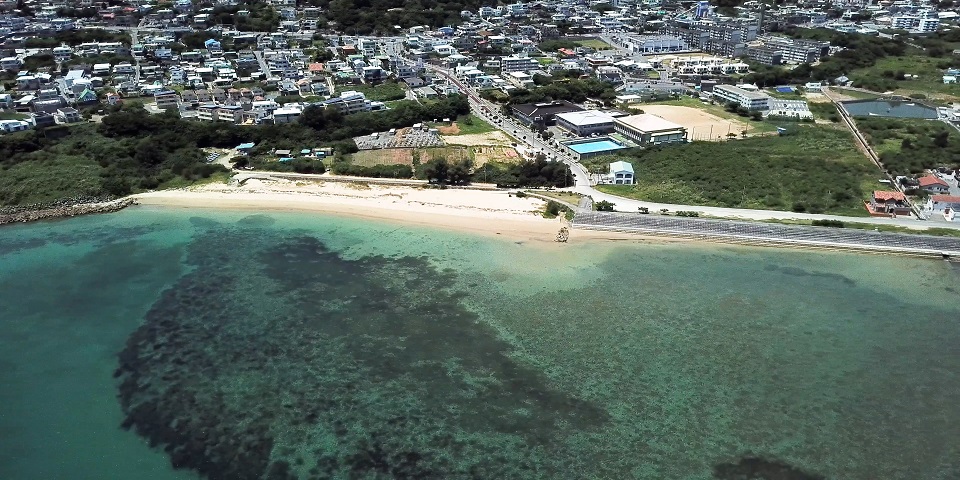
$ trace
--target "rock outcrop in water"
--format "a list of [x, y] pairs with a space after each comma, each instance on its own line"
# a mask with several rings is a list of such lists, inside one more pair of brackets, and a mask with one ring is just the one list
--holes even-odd
[[352, 478], [373, 476], [403, 478], [495, 478], [554, 477], [577, 470], [568, 451], [572, 437], [593, 431], [607, 422], [606, 411], [554, 388], [544, 374], [513, 357], [514, 348], [462, 306], [462, 293], [454, 289], [456, 272], [436, 270], [426, 259], [373, 257], [345, 259], [310, 236], [279, 236], [271, 230], [213, 226], [190, 246], [188, 261], [195, 269], [162, 294], [119, 356], [119, 396], [126, 418], [123, 423], [166, 451], [175, 467], [193, 469], [212, 479]]
[[36, 205], [24, 207], [8, 207], [0, 208], [0, 225], [12, 223], [18, 223], [99, 213], [109, 213], [121, 210], [136, 203], [135, 199], [129, 198], [116, 199], [112, 200], [101, 198], [77, 198], [62, 200], [48, 204]]

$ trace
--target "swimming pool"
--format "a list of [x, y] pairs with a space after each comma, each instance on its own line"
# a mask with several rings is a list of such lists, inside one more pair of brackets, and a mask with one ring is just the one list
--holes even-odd
[[627, 148], [608, 139], [594, 141], [567, 145], [575, 152], [579, 154], [586, 154], [623, 149]]

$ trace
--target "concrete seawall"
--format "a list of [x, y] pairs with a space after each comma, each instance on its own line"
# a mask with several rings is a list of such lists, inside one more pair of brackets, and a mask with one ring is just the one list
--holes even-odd
[[960, 238], [879, 232], [840, 228], [774, 224], [672, 217], [657, 215], [588, 212], [577, 213], [572, 223], [574, 228], [700, 239], [722, 242], [768, 246], [794, 246], [815, 248], [947, 258], [960, 258]]

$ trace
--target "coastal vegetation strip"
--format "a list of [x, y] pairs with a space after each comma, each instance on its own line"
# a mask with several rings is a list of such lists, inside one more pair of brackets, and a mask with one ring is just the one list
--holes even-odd
[[[119, 197], [138, 192], [179, 186], [206, 179], [226, 170], [220, 165], [208, 163], [201, 149], [209, 147], [232, 149], [245, 141], [257, 144], [250, 152], [251, 158], [264, 157], [279, 149], [295, 150], [328, 146], [339, 152], [356, 151], [351, 138], [379, 131], [410, 126], [415, 123], [438, 118], [453, 118], [469, 113], [469, 105], [463, 96], [452, 96], [422, 104], [408, 100], [386, 112], [360, 113], [348, 116], [314, 107], [306, 108], [298, 124], [246, 126], [195, 122], [180, 119], [175, 112], [156, 115], [146, 115], [140, 103], [131, 101], [113, 109], [99, 124], [82, 124], [52, 127], [5, 135], [0, 140], [0, 205], [20, 205], [49, 202], [76, 196], [106, 196]], [[298, 159], [290, 163], [262, 161], [258, 168], [305, 173], [322, 173], [326, 167], [319, 161]], [[250, 163], [250, 159], [242, 159], [242, 165]]]

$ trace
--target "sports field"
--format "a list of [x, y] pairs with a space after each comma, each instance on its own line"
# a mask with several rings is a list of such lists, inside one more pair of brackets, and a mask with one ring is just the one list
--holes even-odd
[[642, 108], [645, 113], [656, 115], [669, 121], [687, 127], [689, 140], [706, 141], [715, 141], [726, 140], [729, 133], [733, 133], [739, 138], [744, 131], [750, 132], [751, 128], [749, 124], [733, 120], [724, 119], [700, 109], [690, 107], [669, 105], [643, 105]]

